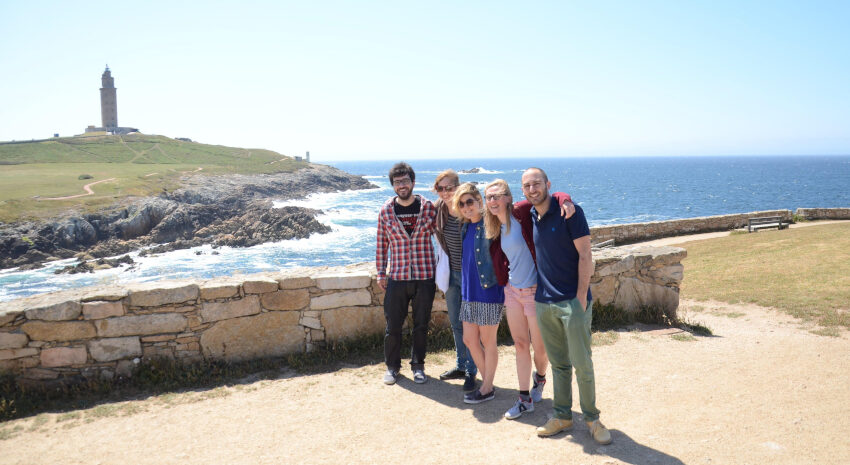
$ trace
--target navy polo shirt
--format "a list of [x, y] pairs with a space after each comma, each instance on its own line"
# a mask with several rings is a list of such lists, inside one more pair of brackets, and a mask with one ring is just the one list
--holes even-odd
[[[560, 215], [560, 208], [557, 201], [550, 201], [548, 210], [539, 220], [537, 211], [533, 206], [531, 212], [533, 227], [533, 238], [536, 251], [538, 276], [538, 283], [535, 297], [535, 301], [543, 303], [554, 303], [570, 300], [576, 297], [579, 273], [579, 255], [573, 241], [582, 237], [591, 235], [582, 207], [575, 205], [575, 213], [567, 220]], [[589, 286], [586, 297], [589, 302], [592, 298]]]

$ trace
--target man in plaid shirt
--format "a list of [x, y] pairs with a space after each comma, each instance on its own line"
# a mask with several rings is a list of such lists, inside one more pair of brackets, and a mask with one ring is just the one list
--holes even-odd
[[414, 195], [415, 173], [411, 166], [402, 162], [394, 165], [388, 174], [396, 196], [386, 202], [379, 213], [377, 236], [376, 259], [378, 284], [385, 290], [384, 309], [386, 324], [384, 347], [387, 371], [382, 380], [387, 384], [393, 384], [397, 381], [401, 364], [401, 344], [402, 326], [407, 315], [408, 306], [412, 303], [413, 321], [411, 366], [414, 382], [425, 383], [424, 362], [426, 351], [426, 339], [436, 287], [434, 278], [435, 272], [435, 261], [431, 239], [435, 227], [436, 211], [432, 203], [419, 195]]

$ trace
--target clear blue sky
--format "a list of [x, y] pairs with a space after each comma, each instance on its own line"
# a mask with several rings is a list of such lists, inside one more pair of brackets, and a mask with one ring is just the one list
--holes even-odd
[[140, 128], [144, 132], [232, 146], [266, 148], [294, 156], [310, 149], [313, 160], [445, 157], [776, 154], [849, 154], [850, 145], [850, 1], [794, 1], [404, 2], [327, 1], [235, 2], [58, 2], [0, 0], [0, 141], [80, 134], [88, 124], [100, 125], [99, 97], [100, 75], [108, 62], [118, 89], [118, 124]]

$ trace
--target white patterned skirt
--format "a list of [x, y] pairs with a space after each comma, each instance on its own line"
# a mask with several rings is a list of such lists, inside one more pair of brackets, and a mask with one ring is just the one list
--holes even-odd
[[490, 303], [462, 301], [459, 318], [461, 321], [483, 326], [487, 326], [498, 325], [502, 317], [504, 306], [502, 303]]

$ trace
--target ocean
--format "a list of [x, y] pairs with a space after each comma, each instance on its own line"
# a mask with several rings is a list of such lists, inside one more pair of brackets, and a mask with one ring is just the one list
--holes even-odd
[[[480, 168], [477, 174], [461, 174], [461, 180], [483, 183], [500, 177], [508, 182], [517, 201], [521, 198], [520, 178], [524, 169], [535, 166], [546, 170], [554, 190], [568, 192], [583, 209], [591, 226], [654, 221], [765, 210], [825, 207], [850, 207], [850, 156], [760, 156], [724, 157], [660, 157], [493, 159], [407, 160], [416, 172], [415, 192], [433, 200], [437, 197], [430, 189], [437, 174], [448, 167], [457, 171]], [[332, 227], [332, 232], [305, 239], [268, 243], [248, 248], [212, 247], [206, 246], [145, 257], [130, 254], [137, 264], [88, 274], [56, 275], [54, 271], [76, 261], [71, 259], [52, 262], [42, 269], [29, 271], [0, 270], [0, 301], [51, 291], [82, 286], [151, 281], [170, 278], [201, 278], [271, 271], [302, 266], [339, 265], [374, 260], [377, 213], [382, 205], [393, 193], [386, 176], [394, 161], [330, 162], [326, 163], [351, 173], [363, 175], [375, 185], [374, 189], [312, 195], [305, 199], [275, 202], [275, 206], [295, 205], [323, 210], [318, 220]]]

